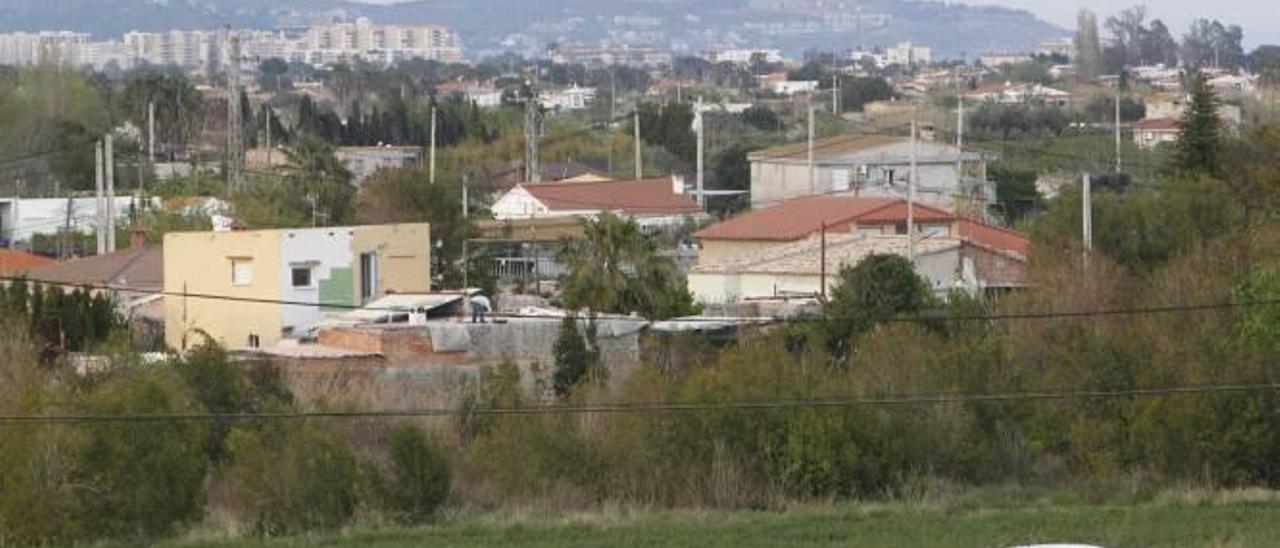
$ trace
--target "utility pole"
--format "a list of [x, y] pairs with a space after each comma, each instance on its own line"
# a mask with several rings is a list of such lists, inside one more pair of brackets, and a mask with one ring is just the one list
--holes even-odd
[[244, 158], [243, 117], [241, 98], [241, 47], [239, 35], [227, 28], [229, 39], [227, 60], [228, 64], [228, 126], [227, 181], [232, 190], [239, 190], [243, 184], [244, 178]]
[[266, 130], [265, 134], [266, 140], [266, 162], [268, 169], [272, 169], [274, 166], [272, 162], [273, 150], [272, 128], [273, 122], [273, 113], [269, 105], [264, 106], [266, 122]]
[[908, 184], [908, 208], [907, 212], [908, 218], [907, 222], [908, 242], [908, 258], [914, 265], [915, 257], [915, 222], [914, 213], [916, 197], [917, 171], [917, 128], [916, 121], [912, 120], [910, 131], [910, 168]]
[[639, 180], [643, 179], [642, 146], [641, 138], [640, 115], [638, 104], [634, 114], [634, 137], [635, 159], [635, 179]]
[[105, 187], [104, 168], [104, 150], [102, 141], [97, 141], [94, 146], [95, 150], [95, 217], [96, 253], [103, 256], [106, 252], [105, 225], [106, 227], [104, 196]]
[[115, 188], [115, 180], [113, 135], [109, 133], [105, 137], [105, 158], [106, 212], [107, 221], [106, 232], [106, 245], [108, 254], [116, 251], [116, 241]]
[[156, 150], [155, 143], [156, 138], [155, 127], [155, 102], [151, 100], [148, 104], [148, 158], [149, 166], [154, 174], [154, 167], [156, 162], [155, 151]]
[[838, 77], [833, 71], [832, 80], [832, 86], [831, 90], [832, 96], [832, 114], [838, 117], [839, 113], [839, 82]]
[[610, 68], [610, 108], [609, 119], [605, 125], [608, 136], [608, 153], [607, 157], [609, 177], [613, 177], [614, 169], [613, 159], [614, 157], [614, 125], [617, 119], [616, 108], [617, 104], [616, 97], [617, 92], [616, 83], [616, 70], [612, 65]]
[[695, 109], [695, 124], [697, 141], [696, 150], [696, 184], [697, 202], [700, 207], [705, 210], [706, 205], [704, 195], [704, 145], [705, 131], [704, 127], [703, 98], [699, 96]]
[[1118, 88], [1115, 100], [1115, 129], [1114, 133], [1115, 143], [1115, 148], [1116, 174], [1123, 173], [1122, 149], [1121, 120], [1121, 93]]
[[963, 150], [964, 142], [965, 114], [965, 106], [963, 94], [959, 94], [958, 99], [957, 130], [956, 137], [956, 147]]
[[816, 171], [814, 152], [815, 138], [815, 109], [810, 95], [808, 114], [807, 162], [808, 168], [809, 186], [811, 195], [817, 194]]
[[464, 220], [469, 218], [469, 174], [465, 172], [462, 176], [462, 209]]
[[827, 226], [826, 221], [821, 222], [820, 237], [820, 293], [822, 302], [825, 303], [827, 296]]
[[74, 204], [73, 193], [67, 192], [67, 202], [63, 230], [60, 245], [59, 256], [59, 260], [66, 260], [69, 256], [69, 238], [71, 231], [71, 222], [73, 214]]
[[1082, 235], [1083, 247], [1087, 258], [1087, 254], [1092, 251], [1093, 244], [1092, 231], [1091, 183], [1091, 178], [1090, 174], [1084, 173], [1082, 183]]
[[526, 165], [525, 182], [540, 182], [541, 176], [539, 161], [540, 113], [539, 114], [538, 94], [536, 86], [531, 85], [530, 92], [526, 106], [526, 125], [525, 129], [526, 147]]
[[436, 165], [437, 131], [438, 109], [433, 99], [431, 110], [430, 146], [429, 157], [429, 182], [434, 185], [436, 181]]

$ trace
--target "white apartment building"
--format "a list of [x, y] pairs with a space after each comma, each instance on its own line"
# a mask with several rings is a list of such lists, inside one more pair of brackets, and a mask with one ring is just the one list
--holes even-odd
[[[435, 25], [377, 25], [362, 17], [354, 23], [319, 24], [293, 34], [277, 31], [235, 31], [240, 40], [243, 63], [254, 66], [262, 60], [273, 58], [320, 65], [352, 62], [358, 60], [387, 64], [410, 59], [426, 59], [454, 62], [462, 61], [461, 44], [455, 32], [449, 28]], [[190, 69], [222, 65], [226, 56], [227, 31], [211, 30], [174, 30], [162, 32], [128, 32], [120, 40], [92, 41], [89, 34], [66, 32], [18, 33], [0, 34], [0, 65], [30, 65], [49, 62], [100, 69], [113, 63], [125, 69], [140, 64], [175, 66]]]
[[126, 48], [138, 62], [155, 65], [171, 65], [189, 68], [207, 65], [220, 59], [221, 42], [217, 31], [183, 30], [176, 30], [165, 32], [130, 32], [125, 34], [123, 40]]
[[930, 47], [914, 44], [910, 42], [904, 42], [895, 46], [887, 48], [885, 52], [887, 63], [891, 65], [914, 66], [929, 65], [932, 60], [932, 51]]
[[90, 34], [61, 31], [48, 31], [50, 32], [28, 33], [23, 32], [4, 34], [0, 34], [0, 65], [12, 65], [19, 66], [49, 63], [54, 64], [75, 64], [78, 48], [90, 42]]
[[398, 25], [376, 25], [366, 18], [361, 18], [353, 23], [340, 23], [310, 27], [301, 41], [293, 45], [291, 53], [292, 60], [318, 64], [343, 60], [363, 59], [367, 61], [391, 63], [409, 59], [425, 59], [459, 63], [462, 59], [461, 43], [457, 35], [451, 28], [435, 25], [402, 26]]
[[712, 49], [704, 52], [703, 58], [712, 63], [732, 63], [736, 65], [750, 65], [757, 57], [767, 63], [778, 63], [784, 61], [781, 51], [777, 49], [748, 49]]
[[674, 61], [670, 51], [648, 46], [616, 45], [599, 45], [561, 44], [550, 54], [553, 62], [565, 64], [583, 64], [589, 66], [626, 66], [638, 68], [650, 68], [668, 66]]

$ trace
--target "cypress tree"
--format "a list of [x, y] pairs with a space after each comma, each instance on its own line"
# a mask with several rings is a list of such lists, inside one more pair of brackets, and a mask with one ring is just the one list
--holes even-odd
[[1191, 75], [1191, 99], [1181, 121], [1181, 134], [1176, 144], [1174, 159], [1174, 168], [1182, 173], [1216, 176], [1221, 175], [1223, 145], [1222, 124], [1218, 114], [1218, 99], [1201, 74]]

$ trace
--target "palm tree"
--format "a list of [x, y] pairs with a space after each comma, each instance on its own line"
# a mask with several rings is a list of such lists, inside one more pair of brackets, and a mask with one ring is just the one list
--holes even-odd
[[679, 277], [673, 261], [659, 253], [655, 239], [643, 233], [635, 222], [606, 212], [597, 218], [584, 222], [584, 236], [581, 240], [565, 242], [557, 257], [570, 270], [563, 283], [563, 300], [568, 307], [575, 310], [588, 309], [592, 315], [599, 312], [624, 313], [637, 312], [650, 319], [663, 319], [695, 312], [691, 298]]

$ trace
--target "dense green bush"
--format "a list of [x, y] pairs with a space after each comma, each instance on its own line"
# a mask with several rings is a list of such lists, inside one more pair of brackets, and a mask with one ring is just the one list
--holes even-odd
[[263, 535], [278, 535], [341, 527], [351, 520], [357, 508], [359, 476], [356, 459], [342, 438], [313, 425], [305, 423], [275, 423], [258, 429], [238, 428], [232, 431], [227, 441], [233, 462], [227, 474], [236, 494], [235, 510], [243, 521]]
[[[197, 520], [203, 515], [204, 483], [208, 462], [201, 445], [208, 432], [200, 423], [184, 421], [126, 421], [80, 427], [84, 445], [77, 453], [75, 469], [72, 474], [78, 505], [76, 524], [84, 528], [88, 537], [153, 538], [174, 533], [176, 526]], [[105, 415], [135, 415], [200, 412], [201, 408], [186, 390], [185, 384], [174, 370], [137, 370], [118, 372], [87, 396], [87, 413]]]
[[390, 459], [389, 475], [377, 478], [378, 487], [385, 509], [397, 522], [409, 524], [421, 523], [431, 520], [450, 493], [451, 472], [448, 463], [420, 429], [410, 425], [402, 425], [394, 429], [386, 443]]

